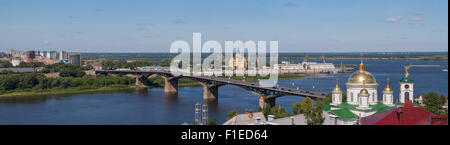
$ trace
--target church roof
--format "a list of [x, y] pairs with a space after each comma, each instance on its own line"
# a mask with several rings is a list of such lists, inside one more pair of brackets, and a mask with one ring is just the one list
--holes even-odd
[[346, 108], [343, 109], [335, 110], [330, 111], [334, 114], [340, 117], [341, 118], [347, 119], [351, 118], [355, 118], [359, 117], [348, 109]]
[[403, 107], [396, 108], [388, 110], [384, 112], [365, 117], [361, 118], [361, 125], [448, 125], [448, 117], [438, 116], [421, 108], [422, 107], [414, 107], [411, 102], [409, 102]]
[[[331, 110], [331, 107], [330, 109], [333, 113], [341, 118], [353, 117], [354, 118], [358, 117], [357, 115], [353, 116], [354, 115], [350, 115], [353, 114], [350, 110], [354, 110], [366, 112], [376, 112], [375, 114], [383, 112], [396, 107], [388, 106], [382, 103], [378, 103], [373, 105], [370, 105], [370, 109], [362, 110], [358, 109], [358, 105], [349, 104], [346, 102], [342, 102], [342, 103], [336, 106], [334, 106], [332, 107], [336, 110]], [[326, 104], [324, 108], [325, 111], [328, 111], [327, 105], [330, 107], [329, 104]], [[349, 112], [351, 112], [351, 114], [350, 114]], [[346, 111], [350, 111], [348, 112]]]
[[400, 81], [400, 82], [405, 83], [413, 83], [414, 81], [412, 79], [408, 78], [402, 78]]
[[370, 72], [365, 71], [361, 72], [362, 71], [356, 71], [358, 72], [354, 72], [349, 78], [347, 82], [347, 84], [350, 84], [363, 85], [363, 83], [364, 81], [366, 85], [375, 85], [377, 84], [376, 80], [372, 75]]
[[[404, 103], [397, 102], [398, 103], [394, 103], [396, 104], [394, 105], [403, 106], [406, 104]], [[420, 106], [420, 104], [416, 102], [412, 102], [414, 103], [411, 105], [416, 106]]]
[[328, 103], [329, 104], [325, 104], [323, 109], [324, 111], [328, 111], [331, 110], [330, 104]]
[[349, 78], [347, 82], [347, 84], [358, 85], [363, 85], [364, 82], [367, 85], [377, 85], [376, 79], [373, 76], [370, 72], [366, 71], [365, 70], [364, 64], [363, 63], [363, 59], [361, 55], [361, 62], [359, 70], [353, 73]]

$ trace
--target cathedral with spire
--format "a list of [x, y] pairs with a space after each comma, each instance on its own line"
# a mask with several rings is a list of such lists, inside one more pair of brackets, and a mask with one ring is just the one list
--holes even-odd
[[326, 104], [324, 110], [328, 112], [329, 118], [337, 125], [347, 125], [358, 124], [360, 118], [383, 112], [387, 110], [395, 108], [405, 103], [405, 100], [413, 100], [413, 80], [409, 78], [408, 70], [412, 65], [405, 67], [405, 76], [400, 81], [400, 91], [399, 100], [394, 101], [394, 93], [389, 84], [389, 78], [387, 78], [387, 83], [386, 88], [383, 89], [382, 94], [382, 100], [378, 100], [378, 94], [377, 90], [379, 85], [374, 77], [370, 72], [366, 71], [363, 61], [363, 57], [361, 54], [361, 62], [359, 66], [359, 70], [353, 73], [348, 79], [346, 83], [346, 98], [343, 97], [343, 92], [336, 81], [336, 87], [331, 91], [332, 101], [330, 104]]

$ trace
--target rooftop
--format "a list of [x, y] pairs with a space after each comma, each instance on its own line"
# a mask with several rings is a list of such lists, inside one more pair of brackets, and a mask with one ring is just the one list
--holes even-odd
[[421, 108], [422, 107], [417, 107], [412, 105], [412, 102], [408, 102], [410, 103], [406, 103], [404, 107], [400, 107], [388, 110], [384, 112], [361, 118], [361, 124], [364, 125], [448, 125], [448, 117], [440, 116], [438, 116]]
[[405, 83], [413, 83], [414, 81], [412, 79], [408, 78], [402, 78], [400, 81], [400, 82]]
[[347, 119], [350, 118], [357, 118], [358, 116], [350, 111], [348, 108], [342, 108], [344, 109], [332, 110], [331, 112], [336, 115], [340, 117], [341, 118]]
[[349, 104], [346, 102], [342, 102], [342, 103], [336, 106], [333, 106], [334, 110], [331, 110], [330, 104], [326, 104], [324, 108], [325, 111], [327, 111], [327, 109], [330, 109], [332, 113], [336, 115], [341, 118], [356, 118], [359, 116], [355, 114], [350, 110], [356, 110], [360, 112], [375, 112], [375, 114], [379, 113], [384, 112], [390, 109], [395, 108], [394, 106], [389, 106], [385, 105], [382, 103], [378, 103], [374, 105], [370, 105], [370, 109], [364, 110], [358, 109], [358, 105]]
[[260, 117], [259, 118], [261, 119], [260, 122], [266, 122], [266, 120], [264, 114], [261, 112], [254, 112], [256, 113], [252, 113], [252, 115], [246, 114], [239, 114], [230, 119], [224, 123], [222, 124], [225, 125], [248, 125], [256, 123], [256, 118]]

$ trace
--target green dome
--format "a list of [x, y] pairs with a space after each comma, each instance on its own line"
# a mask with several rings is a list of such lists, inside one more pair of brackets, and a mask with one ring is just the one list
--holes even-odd
[[408, 78], [402, 78], [400, 81], [400, 82], [405, 83], [413, 83], [414, 81], [412, 79]]

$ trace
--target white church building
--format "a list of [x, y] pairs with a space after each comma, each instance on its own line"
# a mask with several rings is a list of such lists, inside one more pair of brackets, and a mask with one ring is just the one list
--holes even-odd
[[408, 69], [412, 66], [405, 67], [406, 72], [405, 77], [400, 80], [400, 93], [397, 105], [394, 101], [394, 93], [389, 84], [389, 78], [387, 78], [387, 87], [382, 92], [382, 101], [378, 101], [378, 91], [377, 93], [378, 84], [370, 72], [364, 70], [364, 65], [361, 57], [361, 63], [358, 70], [351, 75], [346, 83], [347, 90], [346, 91], [347, 96], [346, 100], [343, 100], [343, 91], [339, 87], [337, 83], [332, 92], [332, 102], [326, 105], [324, 110], [329, 112], [328, 113], [331, 124], [338, 125], [354, 125], [358, 124], [360, 118], [379, 113], [394, 108], [398, 105], [404, 104], [405, 100], [413, 100], [413, 80], [409, 78]]

